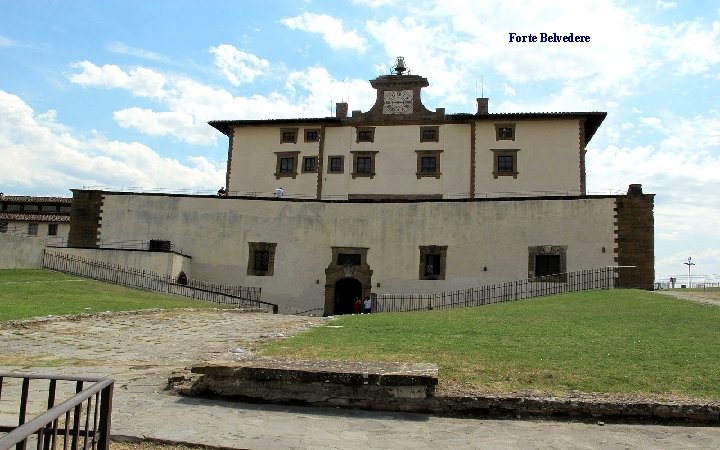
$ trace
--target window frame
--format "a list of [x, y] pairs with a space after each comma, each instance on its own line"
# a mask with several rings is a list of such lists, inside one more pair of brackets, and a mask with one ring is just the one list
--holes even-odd
[[28, 223], [28, 236], [37, 236], [38, 234], [39, 228], [39, 224], [36, 222], [32, 222]]
[[[327, 173], [332, 174], [339, 174], [344, 173], [344, 155], [329, 155], [328, 158]], [[333, 169], [332, 161], [337, 158], [340, 162], [339, 165], [339, 169]]]
[[[309, 129], [304, 129], [304, 142], [319, 142], [320, 138], [320, 129], [318, 128], [311, 128]], [[307, 136], [311, 133], [315, 133], [315, 134], [314, 138], [310, 138]]]
[[[277, 243], [259, 242], [248, 242], [248, 254], [247, 275], [252, 276], [274, 276], [274, 266]], [[268, 265], [267, 270], [257, 270], [255, 265], [257, 252], [268, 252]]]
[[[301, 169], [302, 173], [317, 173], [318, 171], [318, 157], [316, 156], [304, 156], [303, 158], [302, 167]], [[314, 161], [312, 169], [307, 169], [307, 165], [308, 161], [312, 161], [310, 160]]]
[[[528, 278], [534, 282], [548, 281], [565, 283], [567, 280], [567, 245], [538, 245], [538, 246], [528, 246]], [[559, 267], [560, 273], [556, 275], [550, 275], [538, 276], [536, 272], [537, 270], [537, 256], [555, 256], [559, 257]]]
[[[507, 140], [511, 141], [515, 141], [516, 133], [516, 123], [496, 123], [495, 125], [496, 137], [496, 141]], [[511, 129], [511, 136], [504, 135], [504, 129]]]
[[[376, 157], [377, 151], [351, 151], [353, 158], [353, 167], [352, 178], [354, 179], [358, 177], [369, 177], [371, 180], [376, 174]], [[370, 158], [370, 172], [358, 172], [358, 162], [359, 158]]]
[[[276, 158], [276, 168], [274, 174], [277, 180], [283, 177], [290, 177], [295, 179], [298, 173], [297, 171], [299, 150], [292, 152], [275, 152]], [[283, 159], [292, 159], [292, 170], [288, 172], [281, 172], [282, 162]]]
[[[441, 156], [442, 150], [416, 150], [417, 165], [416, 169], [416, 173], [417, 179], [425, 177], [433, 177], [438, 179], [442, 176], [441, 169]], [[427, 158], [430, 157], [434, 157], [436, 161], [436, 170], [433, 172], [427, 172], [423, 171], [423, 163], [422, 165], [423, 158]]]
[[[296, 144], [297, 142], [298, 128], [281, 128], [280, 131], [280, 144]], [[292, 139], [286, 139], [286, 134], [290, 134], [288, 133], [293, 133], [292, 135]]]
[[57, 236], [58, 234], [59, 225], [56, 223], [49, 223], [48, 226], [48, 236]]
[[[500, 177], [512, 176], [515, 180], [519, 174], [518, 167], [518, 153], [521, 149], [491, 149], [493, 156], [493, 176], [496, 180], [499, 176]], [[500, 167], [499, 162], [500, 157], [512, 157], [513, 159], [512, 171], [499, 171]]]
[[[421, 280], [445, 280], [447, 263], [447, 246], [430, 245], [428, 246], [419, 246], [420, 253], [418, 279]], [[433, 273], [428, 273], [426, 263], [429, 256], [438, 259], [440, 265], [439, 269], [433, 268]]]
[[7, 233], [9, 229], [9, 222], [5, 221], [1, 221], [3, 222], [0, 222], [0, 233]]
[[[356, 127], [356, 143], [374, 143], [375, 133], [375, 127]], [[362, 136], [369, 136], [369, 139], [361, 139], [361, 135]], [[368, 134], [366, 135], [366, 133], [370, 133]]]
[[[420, 143], [427, 142], [439, 142], [439, 126], [420, 126]], [[424, 133], [429, 131], [434, 131], [434, 137], [426, 137]]]

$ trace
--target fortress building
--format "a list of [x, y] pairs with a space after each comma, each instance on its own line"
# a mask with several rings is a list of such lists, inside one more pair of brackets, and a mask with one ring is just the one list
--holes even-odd
[[[607, 266], [635, 266], [628, 284], [650, 290], [653, 282], [653, 194], [643, 194], [640, 185], [634, 185], [623, 195], [587, 195], [585, 161], [586, 147], [606, 116], [604, 112], [489, 113], [487, 98], [479, 98], [474, 113], [446, 114], [444, 108], [427, 109], [420, 93], [430, 82], [421, 76], [408, 74], [400, 57], [393, 73], [369, 81], [376, 91], [375, 105], [368, 111], [351, 111], [347, 103], [337, 103], [335, 117], [262, 120], [216, 120], [209, 124], [228, 137], [227, 171], [223, 195], [203, 196], [74, 190], [69, 245], [89, 249], [102, 249], [103, 242], [141, 240], [170, 243], [183, 251], [181, 258], [152, 263], [152, 269], [176, 276], [181, 269], [191, 278], [218, 283], [262, 287], [264, 300], [279, 304], [282, 312], [318, 310], [325, 314], [350, 312], [352, 299], [374, 293], [432, 293], [518, 279]], [[106, 259], [111, 253], [95, 250]]]

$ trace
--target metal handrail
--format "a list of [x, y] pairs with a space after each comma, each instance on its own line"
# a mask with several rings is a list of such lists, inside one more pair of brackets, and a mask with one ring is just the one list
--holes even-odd
[[[95, 404], [95, 415], [91, 425], [89, 419], [90, 402], [88, 404], [85, 421], [84, 438], [92, 437], [92, 448], [103, 450], [108, 450], [110, 432], [113, 388], [115, 380], [107, 378], [60, 376], [10, 373], [0, 373], [0, 381], [6, 378], [13, 378], [26, 380], [35, 379], [43, 379], [52, 382], [57, 381], [94, 382], [92, 386], [81, 390], [72, 397], [55, 406], [31, 420], [21, 424], [0, 439], [0, 449], [4, 450], [15, 446], [17, 450], [25, 450], [28, 438], [35, 434], [39, 435], [37, 448], [50, 448], [44, 440], [46, 435], [56, 436], [58, 421], [61, 416], [66, 415], [65, 428], [65, 443], [64, 448], [68, 448], [67, 441], [69, 437], [68, 419], [71, 411], [75, 410], [73, 427], [72, 444], [68, 447], [73, 450], [78, 449], [80, 428], [81, 405], [100, 393], [99, 407]], [[21, 411], [26, 408], [27, 399], [25, 395], [21, 400]], [[88, 428], [93, 425], [92, 433]], [[87, 441], [83, 447], [87, 449]], [[54, 424], [54, 429], [48, 427]]]

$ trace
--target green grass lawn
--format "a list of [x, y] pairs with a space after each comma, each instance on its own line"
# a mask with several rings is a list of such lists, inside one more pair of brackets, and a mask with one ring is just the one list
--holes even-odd
[[39, 316], [77, 314], [110, 311], [121, 311], [157, 308], [216, 308], [221, 306], [216, 304], [137, 290], [46, 270], [16, 270], [0, 270], [0, 321], [25, 319]]
[[374, 360], [436, 363], [440, 368], [440, 383], [458, 384], [495, 392], [534, 391], [559, 394], [574, 390], [615, 394], [650, 395], [661, 398], [680, 396], [720, 400], [720, 307], [679, 300], [654, 293], [632, 290], [614, 290], [571, 294], [483, 307], [412, 313], [393, 313], [340, 317], [330, 322], [333, 327], [316, 328], [290, 339], [270, 343], [263, 349], [263, 354], [311, 359]]

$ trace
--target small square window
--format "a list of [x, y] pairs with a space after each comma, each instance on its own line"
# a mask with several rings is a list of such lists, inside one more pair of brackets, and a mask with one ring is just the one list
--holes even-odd
[[28, 235], [32, 236], [36, 236], [38, 233], [38, 223], [29, 223], [28, 226]]
[[278, 152], [276, 153], [277, 160], [275, 173], [276, 179], [280, 179], [282, 177], [290, 177], [295, 178], [297, 174], [298, 158], [299, 152]]
[[293, 143], [293, 144], [297, 142], [297, 133], [298, 129], [296, 128], [288, 128], [286, 129], [281, 129], [281, 143]]
[[276, 247], [277, 243], [253, 242], [249, 242], [249, 253], [247, 273], [248, 275], [257, 276], [272, 276], [274, 273], [274, 263]]
[[439, 142], [439, 126], [424, 126], [420, 128], [420, 142]]
[[374, 137], [375, 127], [359, 127], [355, 130], [357, 130], [356, 142], [374, 142]]
[[498, 178], [500, 176], [512, 176], [513, 178], [517, 178], [518, 172], [518, 165], [517, 154], [519, 150], [492, 150], [494, 159], [493, 166], [493, 174], [494, 178]]
[[305, 142], [315, 142], [319, 141], [319, 130], [315, 129], [306, 129], [305, 132]]
[[48, 235], [51, 236], [56, 236], [58, 233], [58, 224], [48, 224]]
[[317, 157], [312, 156], [314, 157], [303, 157], [303, 162], [302, 171], [305, 172], [317, 172]]
[[496, 132], [496, 140], [510, 140], [515, 141], [515, 124], [495, 124]]
[[418, 179], [425, 177], [431, 177], [440, 178], [441, 174], [440, 169], [440, 156], [442, 152], [441, 150], [425, 151], [416, 150], [417, 156], [417, 170], [416, 174]]
[[367, 174], [371, 173], [372, 169], [372, 157], [357, 157], [357, 163], [356, 172], [359, 173]]
[[328, 156], [328, 173], [344, 173], [344, 156]]
[[375, 156], [378, 151], [365, 151], [363, 152], [352, 152], [353, 156], [353, 169], [352, 177], [355, 178], [359, 176], [362, 177], [368, 177], [373, 178], [375, 175]]
[[434, 246], [420, 246], [420, 254], [419, 279], [424, 280], [445, 280], [446, 270], [447, 246]]

